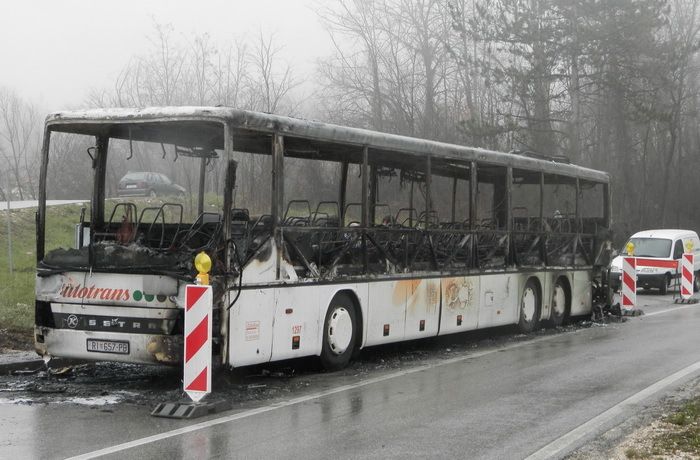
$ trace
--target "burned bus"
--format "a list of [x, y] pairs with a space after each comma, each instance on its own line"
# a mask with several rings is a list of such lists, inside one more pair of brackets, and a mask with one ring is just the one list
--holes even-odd
[[[608, 174], [527, 152], [499, 152], [225, 107], [179, 107], [175, 108], [107, 109], [55, 113], [47, 117], [42, 154], [40, 201], [37, 215], [36, 350], [42, 356], [174, 365], [182, 362], [184, 287], [195, 280], [194, 258], [203, 252], [211, 260], [210, 281], [214, 295], [214, 359], [230, 367], [316, 355], [327, 369], [340, 369], [363, 347], [512, 324], [527, 333], [543, 325], [557, 326], [571, 317], [590, 313], [609, 255], [610, 197]], [[144, 179], [132, 186], [147, 193], [127, 194], [124, 177], [150, 177], [158, 181], [164, 177], [180, 186], [175, 194], [155, 193]], [[46, 200], [57, 198], [85, 199], [85, 204], [47, 209]]]

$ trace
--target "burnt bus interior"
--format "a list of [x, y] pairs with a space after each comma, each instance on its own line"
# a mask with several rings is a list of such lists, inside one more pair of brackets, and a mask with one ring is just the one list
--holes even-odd
[[[486, 269], [501, 270], [511, 267], [572, 267], [605, 264], [601, 259], [609, 225], [608, 181], [581, 179], [569, 165], [559, 173], [555, 162], [518, 161], [526, 157], [514, 153], [512, 165], [493, 161], [483, 154], [461, 159], [453, 145], [440, 144], [447, 154], [441, 155], [378, 147], [366, 135], [385, 136], [354, 129], [346, 142], [307, 135], [300, 129], [288, 132], [271, 123], [256, 128], [228, 119], [108, 120], [66, 120], [48, 124], [42, 168], [41, 203], [47, 199], [46, 179], [52, 177], [52, 168], [66, 167], [50, 155], [54, 139], [60, 144], [65, 133], [81, 135], [82, 142], [68, 143], [70, 153], [81, 158], [81, 175], [90, 178], [90, 200], [75, 221], [78, 225], [74, 247], [54, 244], [44, 205], [39, 207], [37, 249], [39, 275], [71, 270], [163, 274], [190, 281], [196, 273], [192, 263], [195, 254], [205, 250], [213, 260], [212, 279], [215, 286], [230, 285], [250, 260], [263, 258], [275, 243], [281, 256], [291, 263], [299, 279], [327, 280], [357, 276], [411, 273], [468, 273]], [[173, 174], [186, 166], [191, 183], [185, 198], [138, 199], [114, 196], [109, 191], [118, 178], [109, 163], [112, 156], [128, 166], [145, 152], [167, 162]]]

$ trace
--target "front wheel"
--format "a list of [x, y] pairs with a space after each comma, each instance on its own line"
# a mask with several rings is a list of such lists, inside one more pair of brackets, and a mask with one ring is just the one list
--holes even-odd
[[529, 278], [523, 289], [520, 302], [520, 312], [518, 326], [521, 332], [526, 333], [532, 332], [538, 328], [541, 314], [541, 296], [538, 283], [535, 278]]
[[324, 323], [322, 349], [320, 357], [321, 362], [325, 369], [332, 371], [339, 370], [347, 366], [353, 354], [357, 338], [357, 318], [354, 304], [347, 294], [339, 293], [333, 298], [327, 311]]

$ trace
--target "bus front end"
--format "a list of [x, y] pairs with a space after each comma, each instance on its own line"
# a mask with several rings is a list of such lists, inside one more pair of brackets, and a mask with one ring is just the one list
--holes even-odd
[[154, 109], [128, 110], [115, 109], [53, 114], [47, 119], [43, 149], [37, 224], [37, 262], [35, 318], [35, 350], [47, 359], [54, 357], [169, 365], [182, 363], [185, 285], [196, 282], [195, 256], [204, 251], [213, 262], [211, 282], [214, 292], [213, 332], [215, 351], [219, 340], [219, 313], [226, 285], [235, 282], [236, 274], [227, 269], [227, 235], [223, 225], [224, 207], [231, 209], [230, 198], [223, 198], [226, 169], [222, 166], [235, 163], [223, 161], [225, 127], [221, 120], [195, 110], [181, 109], [178, 118]]
[[182, 333], [183, 323], [182, 306], [183, 284], [171, 277], [155, 275], [135, 275], [124, 273], [96, 273], [69, 271], [38, 276], [36, 283], [36, 317], [35, 340], [37, 352], [44, 356], [58, 356], [84, 359], [122, 361], [150, 364], [177, 364], [181, 362], [183, 345]]

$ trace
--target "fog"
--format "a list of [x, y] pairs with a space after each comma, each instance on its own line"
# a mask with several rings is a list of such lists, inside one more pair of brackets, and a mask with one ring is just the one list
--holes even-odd
[[0, 18], [0, 158], [7, 166], [0, 177], [0, 195], [24, 200], [35, 196], [42, 119], [49, 111], [82, 107], [185, 105], [228, 105], [243, 109], [270, 112], [502, 151], [529, 151], [609, 172], [613, 186], [613, 219], [621, 234], [652, 227], [700, 227], [700, 206], [694, 198], [700, 191], [692, 172], [700, 157], [700, 113], [699, 6], [695, 0], [639, 0], [632, 2], [481, 0], [371, 0], [226, 2], [148, 1], [96, 2], [7, 2]]
[[0, 86], [9, 87], [49, 111], [82, 106], [90, 88], [110, 87], [119, 73], [133, 56], [150, 47], [155, 24], [172, 25], [178, 38], [186, 39], [197, 34], [208, 33], [217, 43], [259, 35], [274, 36], [276, 42], [283, 47], [285, 59], [294, 64], [295, 73], [312, 75], [316, 59], [331, 50], [331, 43], [309, 0], [268, 0], [244, 1], [204, 0], [196, 2], [184, 0], [125, 0], [117, 2], [82, 0], [46, 1], [11, 1], [4, 1], [0, 18]]

